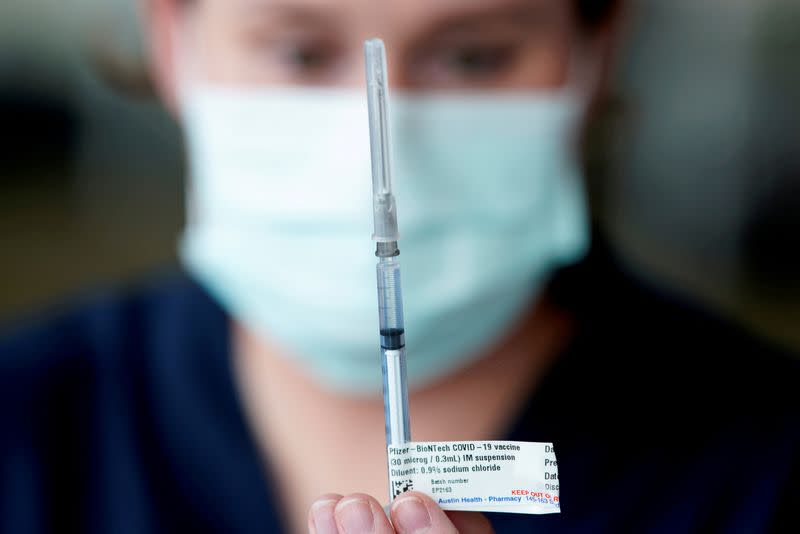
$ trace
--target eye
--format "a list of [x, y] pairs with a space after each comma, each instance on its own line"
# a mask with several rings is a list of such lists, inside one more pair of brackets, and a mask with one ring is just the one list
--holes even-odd
[[443, 66], [454, 74], [466, 77], [477, 77], [491, 75], [503, 70], [510, 65], [515, 55], [513, 46], [505, 45], [467, 45], [444, 51], [442, 60]]
[[513, 38], [491, 38], [482, 39], [452, 39], [419, 49], [414, 59], [413, 76], [420, 87], [457, 87], [462, 88], [491, 86], [495, 84], [500, 84], [511, 75], [518, 65], [524, 46], [524, 40]]
[[336, 53], [333, 46], [329, 43], [312, 41], [306, 42], [302, 41], [281, 43], [278, 50], [280, 62], [297, 73], [302, 75], [307, 74], [316, 74], [334, 67], [336, 62]]

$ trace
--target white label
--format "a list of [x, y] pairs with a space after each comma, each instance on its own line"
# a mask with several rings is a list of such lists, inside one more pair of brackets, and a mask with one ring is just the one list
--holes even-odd
[[388, 453], [390, 481], [394, 497], [410, 489], [430, 495], [444, 510], [452, 510], [541, 514], [560, 512], [559, 483], [556, 457], [552, 443], [504, 441], [410, 442], [401, 446], [388, 446]]

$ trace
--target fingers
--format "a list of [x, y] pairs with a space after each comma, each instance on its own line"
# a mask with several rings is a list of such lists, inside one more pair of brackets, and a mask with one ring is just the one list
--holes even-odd
[[342, 499], [337, 505], [335, 511], [336, 522], [341, 534], [393, 534], [394, 532], [383, 509], [376, 499], [365, 494], [352, 494]]
[[309, 531], [313, 534], [394, 534], [394, 530], [379, 503], [373, 498], [365, 494], [353, 494], [346, 497], [336, 494], [326, 494], [317, 499], [310, 508], [308, 522]]
[[344, 497], [339, 494], [326, 494], [319, 497], [312, 505], [309, 510], [308, 519], [308, 529], [311, 534], [338, 534], [338, 529], [335, 520], [334, 512], [336, 504]]
[[326, 494], [317, 499], [309, 510], [308, 524], [309, 531], [313, 534], [415, 534], [423, 533], [432, 534], [489, 534], [494, 531], [483, 514], [466, 512], [445, 512], [430, 498], [420, 493], [408, 492], [398, 497], [392, 504], [391, 511], [392, 525], [389, 521], [379, 503], [373, 498], [365, 494], [354, 494], [344, 497], [338, 494]]
[[460, 532], [466, 534], [488, 534], [493, 532], [492, 528], [487, 519], [482, 514], [463, 512], [451, 512], [451, 518], [432, 500], [423, 494], [415, 492], [407, 492], [396, 498], [392, 505], [391, 511], [392, 521], [398, 534], [414, 534], [424, 532], [430, 534], [456, 534]]

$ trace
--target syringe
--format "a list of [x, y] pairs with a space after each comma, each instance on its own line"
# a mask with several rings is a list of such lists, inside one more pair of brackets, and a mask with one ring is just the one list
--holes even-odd
[[379, 258], [376, 268], [379, 311], [380, 345], [381, 343], [386, 437], [388, 445], [402, 445], [410, 440], [405, 353], [404, 328], [400, 274], [396, 207], [391, 185], [391, 166], [388, 119], [387, 114], [387, 71], [384, 44], [380, 39], [372, 39], [365, 42], [365, 55], [372, 168], [374, 230], [373, 238], [377, 243], [375, 255]]

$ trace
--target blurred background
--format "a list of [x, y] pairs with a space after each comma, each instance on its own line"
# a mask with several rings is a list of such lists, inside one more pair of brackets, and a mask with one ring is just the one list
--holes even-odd
[[[625, 55], [621, 56], [604, 114], [588, 138], [587, 165], [593, 213], [635, 273], [669, 290], [691, 294], [717, 310], [785, 346], [800, 350], [800, 60], [800, 0], [632, 0]], [[133, 282], [144, 275], [175, 263], [176, 242], [183, 220], [183, 156], [179, 129], [155, 100], [148, 83], [135, 0], [4, 0], [0, 5], [0, 121], [4, 130], [0, 147], [0, 323], [28, 315], [89, 289]]]

